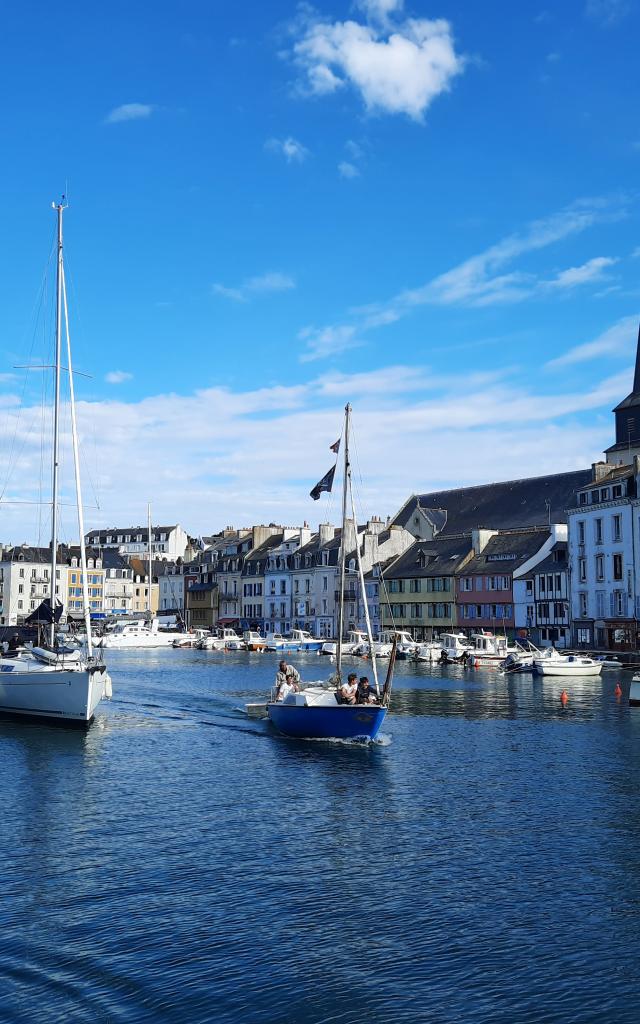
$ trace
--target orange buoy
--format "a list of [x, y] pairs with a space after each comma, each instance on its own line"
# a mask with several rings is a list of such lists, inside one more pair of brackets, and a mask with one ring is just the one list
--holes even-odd
[[619, 682], [618, 682], [614, 690], [615, 697], [619, 699], [622, 695], [622, 689]]
[[564, 688], [561, 694], [560, 699], [560, 700], [563, 706], [566, 706], [569, 700], [568, 695], [565, 689]]

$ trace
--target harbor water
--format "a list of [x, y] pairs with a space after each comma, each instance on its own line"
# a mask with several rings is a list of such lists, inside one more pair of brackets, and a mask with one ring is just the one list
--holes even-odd
[[[376, 745], [297, 741], [278, 736], [267, 722], [246, 719], [243, 703], [261, 697], [274, 679], [276, 656], [169, 650], [108, 653], [115, 694], [86, 732], [12, 721], [0, 722], [0, 854], [3, 888], [0, 904], [0, 1022], [259, 1022], [265, 1024], [390, 1024], [425, 1022], [632, 1024], [638, 1019], [640, 924], [640, 710], [628, 707], [628, 674], [606, 670], [600, 679], [555, 679], [399, 663], [392, 707]], [[332, 666], [316, 655], [291, 655], [306, 681], [328, 676]], [[558, 700], [563, 687], [570, 697], [566, 708]]]

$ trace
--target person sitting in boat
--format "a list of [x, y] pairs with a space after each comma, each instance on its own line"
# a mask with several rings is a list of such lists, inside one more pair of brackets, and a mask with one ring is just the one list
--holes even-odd
[[279, 664], [279, 670], [276, 675], [275, 686], [276, 691], [275, 696], [276, 701], [280, 701], [284, 700], [288, 693], [298, 691], [301, 678], [297, 669], [293, 666], [286, 663], [283, 659]]
[[356, 673], [353, 672], [348, 675], [346, 682], [342, 683], [338, 690], [339, 703], [353, 705], [356, 703], [358, 686]]
[[375, 703], [377, 699], [367, 676], [362, 676], [359, 681], [356, 694], [356, 703], [361, 704], [366, 704]]

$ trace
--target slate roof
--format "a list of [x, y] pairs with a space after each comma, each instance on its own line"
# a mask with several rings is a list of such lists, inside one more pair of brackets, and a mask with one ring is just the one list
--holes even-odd
[[392, 520], [392, 525], [400, 525], [415, 533], [414, 519], [416, 515], [435, 521], [438, 535], [443, 537], [470, 533], [475, 528], [510, 530], [547, 525], [550, 519], [554, 524], [567, 522], [566, 509], [575, 505], [574, 493], [593, 479], [591, 468], [564, 473], [412, 495]]
[[464, 567], [463, 574], [468, 575], [488, 573], [498, 575], [510, 575], [521, 565], [534, 555], [550, 537], [550, 531], [546, 529], [532, 529], [520, 532], [517, 531], [499, 534], [490, 539], [481, 553], [477, 555], [468, 563]]
[[452, 575], [472, 551], [470, 538], [460, 537], [455, 539], [442, 539], [438, 538], [431, 542], [418, 540], [393, 562], [383, 573], [385, 579], [418, 578]]

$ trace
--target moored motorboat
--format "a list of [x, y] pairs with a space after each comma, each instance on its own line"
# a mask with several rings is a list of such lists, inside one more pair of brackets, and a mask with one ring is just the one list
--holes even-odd
[[[353, 630], [348, 632], [346, 640], [342, 641], [342, 655], [354, 654], [358, 648], [363, 647], [367, 642], [367, 635], [362, 631]], [[325, 655], [336, 656], [337, 652], [338, 644], [334, 639], [323, 643], [321, 649], [321, 654]]]
[[243, 641], [247, 650], [253, 652], [260, 652], [266, 650], [266, 640], [258, 631], [252, 630], [245, 630], [243, 633]]
[[590, 676], [594, 677], [600, 675], [602, 670], [602, 663], [586, 656], [573, 654], [563, 655], [551, 648], [542, 656], [534, 661], [535, 671], [539, 674], [545, 676]]

